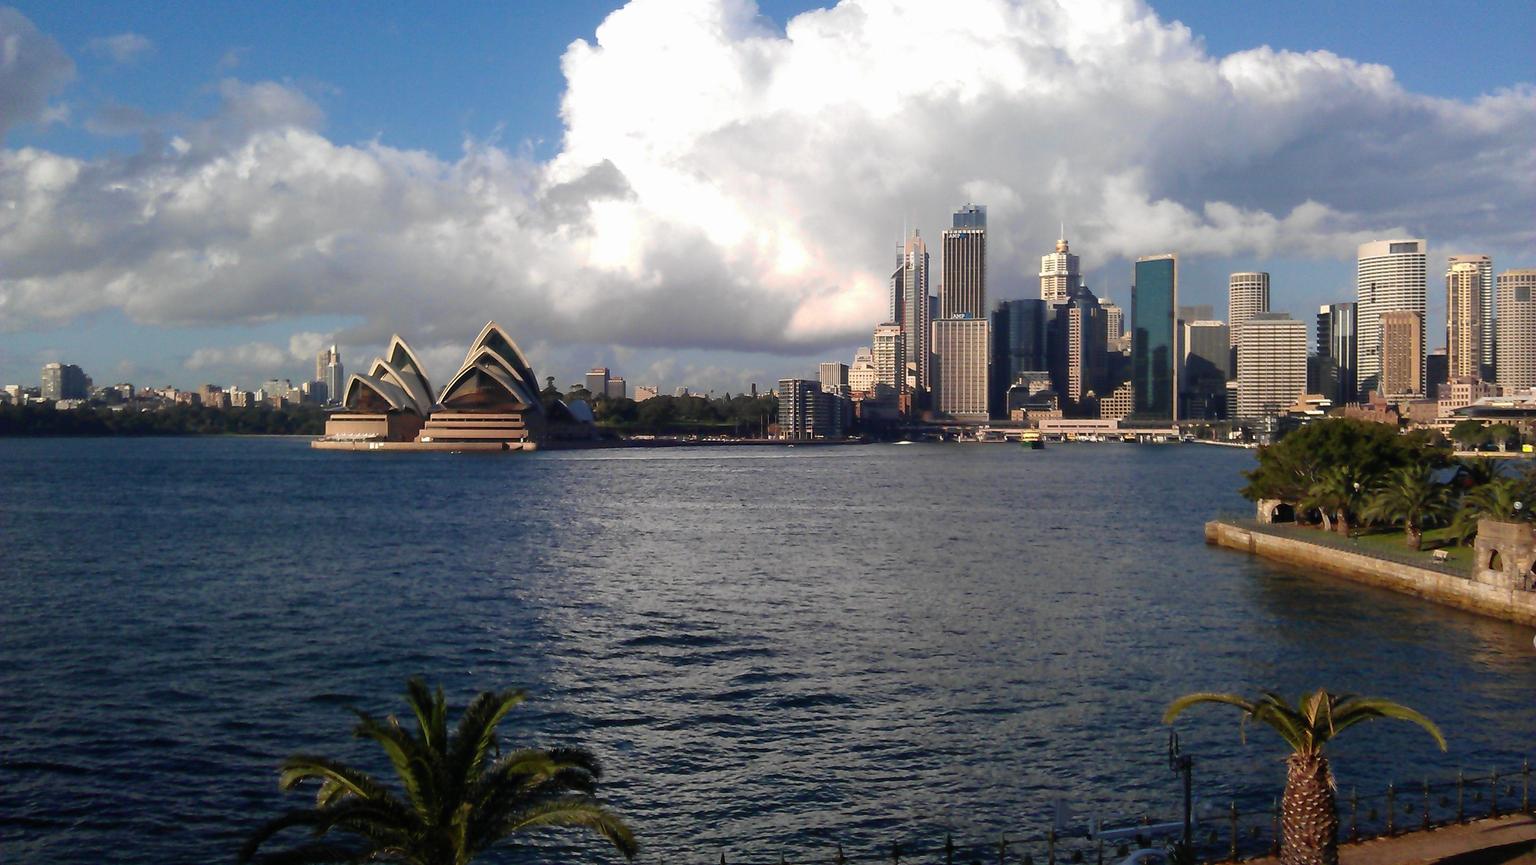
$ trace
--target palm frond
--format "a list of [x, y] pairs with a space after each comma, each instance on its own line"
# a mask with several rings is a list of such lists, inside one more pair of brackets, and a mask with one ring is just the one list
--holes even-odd
[[424, 813], [433, 810], [436, 804], [434, 771], [430, 757], [418, 742], [401, 728], [397, 719], [391, 716], [387, 722], [382, 722], [358, 710], [359, 721], [353, 730], [356, 737], [373, 740], [383, 748], [414, 807]]
[[526, 699], [526, 693], [520, 689], [498, 693], [483, 692], [474, 699], [461, 716], [448, 751], [447, 765], [449, 774], [459, 783], [472, 784], [481, 774], [486, 753], [494, 742], [499, 725], [508, 712]]
[[446, 744], [446, 715], [447, 711], [445, 695], [440, 686], [434, 694], [419, 677], [414, 677], [407, 681], [407, 694], [408, 702], [417, 720], [419, 733], [422, 744], [429, 750], [442, 750]]
[[1392, 701], [1380, 698], [1352, 697], [1346, 702], [1341, 700], [1335, 715], [1335, 733], [1359, 723], [1378, 718], [1387, 718], [1408, 721], [1418, 725], [1427, 731], [1443, 751], [1448, 749], [1447, 743], [1440, 729], [1427, 717], [1415, 710]]
[[367, 773], [353, 768], [335, 760], [315, 755], [295, 754], [283, 761], [279, 768], [279, 787], [283, 790], [290, 790], [306, 780], [318, 780], [322, 783], [316, 799], [316, 807], [324, 807], [347, 795], [368, 799], [392, 799], [392, 794], [384, 785]]
[[590, 798], [582, 796], [570, 796], [544, 802], [510, 815], [497, 830], [497, 835], [505, 835], [533, 828], [546, 827], [575, 827], [591, 829], [604, 837], [628, 859], [633, 859], [638, 851], [638, 844], [631, 830], [620, 818]]
[[1255, 704], [1238, 695], [1228, 693], [1208, 692], [1197, 692], [1188, 694], [1173, 701], [1165, 711], [1162, 720], [1164, 724], [1171, 724], [1183, 712], [1194, 705], [1202, 703], [1219, 703], [1235, 706], [1250, 716], [1255, 713]]

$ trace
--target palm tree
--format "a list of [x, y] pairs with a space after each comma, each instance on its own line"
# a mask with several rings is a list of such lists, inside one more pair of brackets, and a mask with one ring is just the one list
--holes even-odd
[[1428, 524], [1442, 520], [1451, 513], [1452, 505], [1449, 487], [1433, 481], [1429, 469], [1406, 467], [1391, 471], [1383, 485], [1374, 492], [1363, 514], [1365, 518], [1403, 525], [1407, 546], [1414, 550], [1422, 549], [1422, 531]]
[[1529, 482], [1523, 478], [1501, 478], [1480, 485], [1466, 493], [1452, 523], [1455, 534], [1463, 544], [1476, 535], [1478, 521], [1484, 518], [1509, 522], [1528, 520], [1532, 517], [1529, 506], [1533, 498]]
[[1172, 702], [1164, 714], [1163, 723], [1170, 724], [1186, 709], [1198, 703], [1221, 703], [1235, 706], [1243, 712], [1244, 730], [1249, 720], [1261, 722], [1275, 730], [1294, 751], [1287, 759], [1288, 774], [1281, 805], [1281, 865], [1338, 865], [1337, 833], [1339, 823], [1335, 805], [1333, 778], [1324, 747], [1342, 731], [1354, 725], [1378, 718], [1394, 718], [1414, 722], [1428, 731], [1443, 751], [1447, 747], [1443, 736], [1434, 723], [1417, 711], [1384, 699], [1334, 694], [1321, 689], [1303, 697], [1294, 707], [1276, 693], [1264, 692], [1258, 700], [1250, 701], [1238, 695], [1206, 692], [1188, 694]]
[[1301, 504], [1303, 508], [1317, 510], [1322, 517], [1325, 530], [1333, 529], [1344, 535], [1349, 535], [1351, 514], [1358, 512], [1362, 491], [1369, 489], [1372, 485], [1367, 477], [1350, 465], [1342, 465], [1330, 468], [1308, 487]]
[[[395, 862], [416, 865], [466, 865], [482, 852], [516, 832], [541, 827], [581, 827], [597, 832], [629, 859], [638, 849], [630, 829], [592, 795], [602, 770], [591, 753], [574, 748], [512, 750], [501, 756], [496, 729], [507, 713], [525, 699], [524, 691], [481, 692], [463, 712], [451, 736], [448, 731], [446, 702], [441, 687], [433, 694], [419, 678], [408, 681], [407, 699], [417, 723], [413, 734], [392, 715], [381, 721], [359, 711], [354, 736], [375, 741], [384, 750], [405, 793], [403, 797], [369, 774], [324, 757], [296, 753], [280, 764], [279, 787], [288, 791], [309, 780], [319, 781], [314, 807], [292, 811], [263, 825], [238, 854], [240, 863]], [[310, 829], [311, 841], [279, 853], [257, 856], [258, 849], [274, 835], [293, 826]], [[328, 840], [332, 828], [355, 836], [346, 842]]]

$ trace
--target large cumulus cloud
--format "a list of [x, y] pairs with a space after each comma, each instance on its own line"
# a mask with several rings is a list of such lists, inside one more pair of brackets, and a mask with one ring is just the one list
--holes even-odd
[[[423, 344], [458, 342], [489, 315], [551, 342], [802, 352], [859, 339], [885, 313], [885, 283], [903, 223], [938, 228], [947, 211], [967, 199], [990, 205], [994, 280], [1023, 282], [1063, 219], [1089, 261], [1169, 250], [1212, 256], [1350, 257], [1357, 241], [1394, 229], [1487, 248], [1531, 248], [1536, 187], [1536, 91], [1527, 84], [1462, 103], [1407, 92], [1387, 69], [1320, 52], [1251, 51], [1211, 58], [1194, 35], [1133, 0], [910, 2], [855, 0], [793, 18], [780, 33], [746, 0], [635, 0], [565, 53], [564, 139], [555, 158], [539, 163], [492, 144], [472, 141], [453, 159], [374, 142], [339, 143], [324, 136], [319, 108], [283, 84], [224, 81], [214, 116], [146, 130], [142, 153], [87, 161], [33, 149], [0, 150], [0, 325], [17, 330], [115, 307], [141, 322], [170, 325], [255, 321], [306, 314], [358, 314], [352, 340], [377, 342], [399, 328]], [[52, 84], [12, 82], [13, 63], [0, 60], [0, 94], [27, 91], [34, 119]], [[0, 40], [39, 41], [19, 15], [0, 13]]]

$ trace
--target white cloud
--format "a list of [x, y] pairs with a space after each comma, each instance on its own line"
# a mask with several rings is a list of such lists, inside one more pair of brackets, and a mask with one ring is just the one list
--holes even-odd
[[320, 108], [292, 86], [225, 80], [215, 115], [170, 129], [134, 157], [81, 160], [32, 149], [0, 152], [0, 286], [0, 328], [25, 329], [112, 307], [151, 325], [252, 323], [309, 314], [358, 316], [361, 323], [338, 337], [353, 345], [381, 345], [392, 330], [452, 362], [485, 318], [497, 317], [525, 342], [761, 351], [805, 356], [823, 346], [859, 343], [886, 311], [886, 282], [903, 222], [936, 236], [950, 209], [969, 198], [990, 205], [993, 281], [1023, 285], [1063, 218], [1089, 269], [1111, 258], [1174, 250], [1193, 255], [1347, 259], [1361, 238], [1400, 231], [1497, 252], [1536, 247], [1536, 91], [1529, 83], [1464, 103], [1407, 92], [1387, 69], [1320, 52], [1248, 51], [1210, 58], [1194, 35], [1131, 0], [1072, 2], [853, 0], [791, 19], [782, 34], [768, 29], [747, 0], [635, 0], [566, 52], [563, 150], [546, 164], [473, 140], [452, 160], [375, 141], [348, 145], [324, 137]]
[[49, 109], [48, 99], [72, 79], [76, 70], [73, 63], [54, 39], [38, 31], [28, 19], [15, 10], [7, 7], [0, 7], [0, 141], [8, 130], [18, 124], [43, 119], [51, 122], [67, 117], [67, 112]]
[[274, 344], [262, 342], [253, 342], [227, 348], [203, 348], [195, 350], [186, 360], [184, 365], [187, 370], [193, 371], [214, 370], [232, 368], [262, 372], [282, 370], [291, 365], [292, 358], [290, 354]]
[[154, 42], [140, 34], [127, 32], [110, 36], [94, 38], [87, 43], [87, 50], [91, 53], [109, 60], [118, 65], [131, 65], [154, 51]]

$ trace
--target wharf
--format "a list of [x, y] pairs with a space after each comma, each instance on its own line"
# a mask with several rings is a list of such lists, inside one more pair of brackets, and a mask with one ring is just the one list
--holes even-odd
[[1205, 535], [1207, 544], [1245, 552], [1255, 556], [1326, 573], [1363, 584], [1375, 586], [1506, 621], [1536, 626], [1536, 592], [1509, 589], [1473, 580], [1463, 567], [1407, 555], [1393, 556], [1378, 550], [1369, 550], [1336, 535], [1291, 524], [1264, 524], [1256, 521], [1231, 519], [1206, 522]]
[[[1531, 865], [1536, 862], [1536, 819], [1527, 814], [1515, 814], [1362, 842], [1357, 844], [1341, 844], [1339, 848], [1340, 865], [1481, 865]], [[1279, 858], [1249, 859], [1245, 865], [1278, 865]]]

